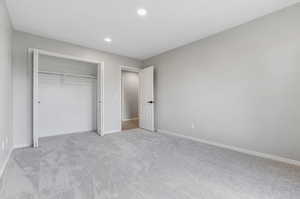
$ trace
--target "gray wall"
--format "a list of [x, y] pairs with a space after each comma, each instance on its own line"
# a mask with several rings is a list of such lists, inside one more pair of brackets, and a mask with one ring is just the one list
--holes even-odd
[[120, 65], [128, 65], [138, 67], [142, 65], [141, 61], [125, 57], [99, 51], [63, 42], [36, 36], [22, 32], [14, 31], [13, 34], [13, 97], [14, 95], [13, 104], [13, 122], [14, 144], [17, 146], [26, 146], [31, 144], [32, 140], [32, 86], [31, 88], [32, 80], [32, 75], [31, 63], [27, 51], [28, 48], [37, 48], [80, 57], [93, 60], [104, 61], [104, 71], [105, 75], [104, 82], [104, 131], [112, 131], [120, 129], [120, 104], [121, 99], [120, 92], [121, 94], [120, 81]]
[[134, 72], [126, 71], [122, 71], [122, 105], [122, 118], [123, 120], [137, 118], [138, 116], [138, 99], [139, 81], [139, 77], [138, 73]]
[[265, 153], [271, 154], [293, 159], [300, 160], [300, 4], [296, 5], [224, 32], [146, 60], [145, 65], [156, 65], [156, 102], [157, 128], [185, 135]]
[[6, 6], [4, 0], [0, 0], [0, 178], [10, 151], [12, 147], [12, 130], [11, 126], [12, 122], [12, 103], [11, 105], [12, 97], [12, 83], [11, 76], [12, 72], [11, 61], [11, 38], [12, 30], [11, 25]]

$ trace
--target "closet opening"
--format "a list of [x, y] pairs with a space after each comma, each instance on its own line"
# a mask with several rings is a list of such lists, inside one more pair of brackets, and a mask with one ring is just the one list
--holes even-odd
[[39, 138], [58, 135], [83, 132], [96, 132], [102, 136], [103, 128], [103, 62], [94, 61], [47, 51], [36, 49], [29, 49], [30, 52], [33, 57], [33, 146], [38, 148]]

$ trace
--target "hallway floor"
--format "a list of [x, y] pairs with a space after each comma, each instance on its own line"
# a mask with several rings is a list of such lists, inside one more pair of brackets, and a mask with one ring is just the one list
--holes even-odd
[[157, 133], [151, 133], [140, 129], [130, 130], [131, 133], [116, 133], [101, 137], [94, 133], [84, 133], [42, 138], [38, 149], [28, 148], [14, 150], [3, 177], [0, 181], [0, 199], [7, 199], [299, 199], [300, 193], [300, 167], [289, 165], [244, 154], [173, 136]]
[[127, 130], [139, 128], [139, 120], [130, 120], [126, 121], [122, 121], [122, 130]]

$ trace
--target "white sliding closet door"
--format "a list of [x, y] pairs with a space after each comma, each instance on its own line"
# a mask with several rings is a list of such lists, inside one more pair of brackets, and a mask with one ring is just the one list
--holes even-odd
[[97, 69], [97, 133], [100, 135], [102, 135], [103, 129], [103, 100], [102, 102], [103, 96], [103, 88], [102, 90], [103, 84], [103, 77], [104, 79], [103, 72], [103, 66], [102, 64], [98, 64]]
[[40, 103], [38, 112], [39, 122], [38, 128], [40, 137], [44, 137], [67, 134], [74, 133], [93, 131], [97, 130], [96, 118], [97, 120], [97, 81], [96, 79], [76, 77], [57, 75], [39, 74], [39, 91], [38, 89]]
[[33, 53], [33, 125], [33, 145], [35, 148], [38, 147], [38, 140], [39, 138], [38, 133], [38, 105], [39, 101], [38, 90], [38, 57], [39, 59], [38, 53], [39, 55], [38, 50], [34, 50]]

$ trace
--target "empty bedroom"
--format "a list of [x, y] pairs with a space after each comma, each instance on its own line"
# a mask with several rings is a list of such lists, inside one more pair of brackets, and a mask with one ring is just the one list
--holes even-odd
[[228, 1], [206, 0], [172, 1], [146, 0], [80, 0], [76, 1], [66, 0], [0, 0], [0, 199], [300, 199], [300, 0], [238, 0]]

